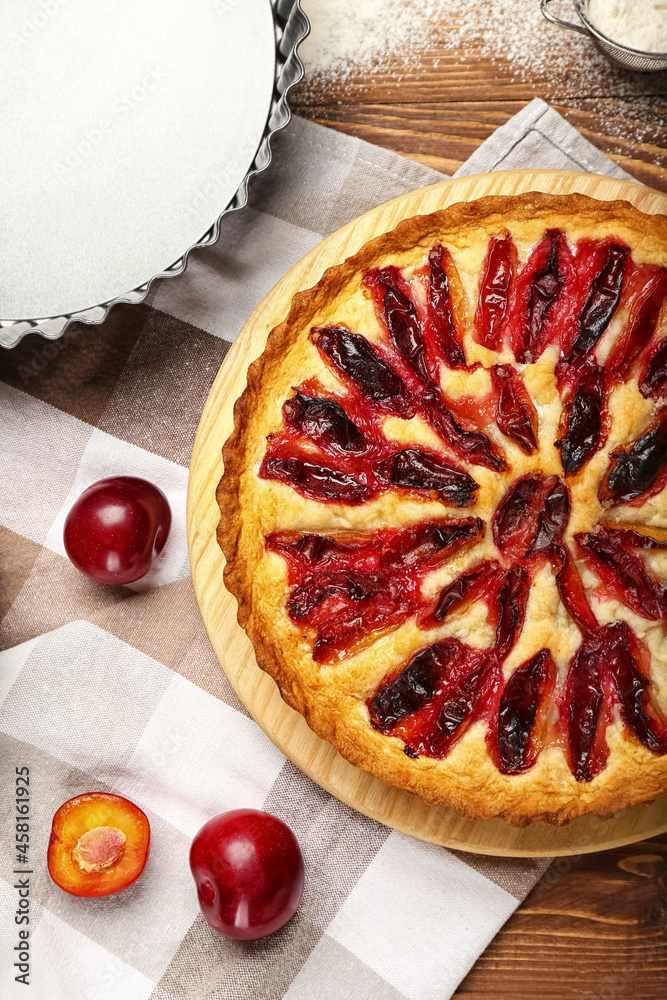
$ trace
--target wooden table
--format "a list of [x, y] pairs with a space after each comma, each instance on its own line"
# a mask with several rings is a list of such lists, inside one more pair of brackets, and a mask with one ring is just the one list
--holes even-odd
[[[434, 46], [422, 52], [419, 66], [390, 62], [369, 74], [357, 73], [342, 84], [335, 79], [300, 85], [292, 102], [296, 112], [315, 121], [388, 148], [441, 171], [452, 174], [490, 134], [536, 96], [546, 100], [593, 143], [641, 181], [667, 193], [667, 73], [625, 74], [605, 69], [580, 92], [572, 90], [578, 67], [560, 64], [529, 83], [500, 57], [483, 59], [475, 48], [455, 53]], [[482, 955], [455, 995], [472, 1000], [595, 998], [602, 1000], [663, 1000], [667, 994], [667, 838], [581, 858], [559, 859]], [[447, 18], [447, 4], [443, 0], [441, 25]]]

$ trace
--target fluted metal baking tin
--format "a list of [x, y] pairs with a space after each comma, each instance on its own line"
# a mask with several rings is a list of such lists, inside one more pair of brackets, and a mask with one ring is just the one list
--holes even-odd
[[199, 248], [211, 246], [219, 237], [221, 220], [226, 213], [245, 207], [248, 199], [248, 186], [251, 178], [267, 168], [271, 160], [271, 142], [273, 135], [289, 123], [291, 115], [288, 99], [289, 90], [302, 79], [304, 70], [298, 54], [298, 46], [309, 33], [310, 24], [300, 5], [300, 0], [271, 0], [276, 34], [276, 70], [273, 95], [266, 127], [255, 156], [234, 197], [203, 237], [187, 249], [182, 256], [162, 272], [154, 275], [142, 285], [107, 301], [81, 311], [51, 317], [20, 320], [0, 320], [0, 346], [10, 348], [16, 345], [29, 333], [35, 333], [49, 340], [59, 339], [71, 323], [78, 322], [90, 325], [103, 323], [113, 305], [120, 303], [140, 303], [144, 301], [155, 280], [180, 275], [186, 268], [190, 254]]

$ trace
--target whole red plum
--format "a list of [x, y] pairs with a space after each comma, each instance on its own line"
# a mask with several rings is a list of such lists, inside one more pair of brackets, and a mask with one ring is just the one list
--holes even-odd
[[294, 914], [301, 899], [304, 881], [304, 866], [302, 854], [296, 837], [285, 823], [268, 813], [252, 809], [240, 809], [221, 814], [208, 821], [195, 836], [190, 850], [190, 866], [196, 885], [200, 907], [207, 922], [220, 933], [231, 938], [250, 940], [267, 936], [282, 927]]
[[68, 557], [78, 570], [98, 582], [109, 584], [126, 584], [138, 580], [148, 572], [154, 559], [164, 548], [171, 525], [171, 511], [166, 497], [160, 489], [148, 481], [137, 477], [119, 476], [101, 480], [88, 487], [73, 504], [65, 520], [63, 540]]

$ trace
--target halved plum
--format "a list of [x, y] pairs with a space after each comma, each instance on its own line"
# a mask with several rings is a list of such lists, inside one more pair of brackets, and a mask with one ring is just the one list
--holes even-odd
[[123, 797], [105, 792], [92, 792], [79, 795], [60, 806], [53, 818], [47, 857], [49, 874], [55, 883], [65, 891], [73, 895], [90, 898], [111, 895], [129, 887], [143, 872], [149, 852], [150, 830], [148, 819], [141, 809]]

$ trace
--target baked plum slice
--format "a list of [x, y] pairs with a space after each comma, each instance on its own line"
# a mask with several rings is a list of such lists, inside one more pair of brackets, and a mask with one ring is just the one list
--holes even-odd
[[657, 716], [651, 703], [649, 679], [647, 675], [650, 659], [646, 649], [626, 621], [619, 621], [605, 628], [605, 638], [608, 655], [606, 660], [614, 684], [622, 715], [643, 746], [655, 753], [662, 754], [667, 753], [667, 725], [665, 719]]
[[388, 571], [407, 571], [411, 569], [432, 569], [464, 548], [468, 547], [484, 537], [485, 525], [481, 518], [459, 518], [418, 524], [389, 533], [380, 555], [380, 567]]
[[265, 456], [259, 471], [260, 478], [277, 480], [296, 489], [309, 499], [322, 502], [340, 503], [355, 506], [368, 502], [376, 496], [377, 489], [348, 472], [310, 461], [305, 456], [289, 455], [274, 455], [270, 453]]
[[619, 304], [623, 287], [624, 272], [630, 249], [622, 244], [611, 241], [604, 248], [604, 258], [601, 266], [593, 278], [588, 295], [578, 318], [576, 336], [566, 360], [571, 364], [583, 360], [596, 346], [609, 324]]
[[558, 268], [558, 257], [559, 243], [563, 235], [556, 232], [549, 232], [544, 240], [547, 258], [544, 264], [533, 276], [529, 291], [526, 324], [526, 339], [518, 360], [523, 362], [535, 360], [539, 353], [540, 337], [547, 315], [561, 292], [563, 281]]
[[584, 636], [594, 634], [598, 628], [598, 622], [591, 608], [575, 561], [569, 549], [565, 544], [553, 545], [550, 555], [552, 565], [556, 572], [556, 584], [561, 599], [570, 616], [577, 625]]
[[503, 328], [508, 311], [511, 293], [517, 268], [518, 253], [510, 235], [491, 238], [488, 245], [480, 282], [477, 308], [475, 316], [475, 335], [479, 343], [491, 350], [497, 351], [501, 348]]
[[406, 755], [412, 757], [423, 755], [436, 758], [443, 758], [473, 720], [476, 708], [482, 704], [482, 694], [492, 671], [492, 664], [485, 652], [464, 645], [457, 638], [448, 638], [419, 651], [394, 674], [387, 679], [367, 702], [371, 724], [385, 735], [397, 736], [403, 740]]
[[366, 338], [343, 327], [312, 328], [311, 338], [323, 356], [331, 362], [344, 379], [383, 412], [406, 418], [414, 416], [414, 408], [407, 389], [400, 377], [392, 367], [374, 348]]
[[667, 481], [667, 407], [663, 407], [656, 416], [651, 427], [636, 441], [624, 450], [616, 450], [610, 457], [610, 467], [599, 491], [600, 502], [606, 507], [623, 504], [630, 504], [646, 500], [660, 491]]
[[667, 336], [653, 348], [639, 383], [640, 391], [645, 398], [664, 398], [667, 394]]
[[497, 508], [492, 519], [492, 527], [495, 544], [507, 558], [516, 559], [547, 552], [560, 541], [569, 521], [571, 506], [570, 496], [566, 486], [557, 476], [544, 477], [537, 474], [530, 474], [516, 480]]
[[420, 523], [403, 529], [384, 529], [365, 537], [301, 535], [291, 532], [280, 532], [266, 538], [266, 550], [281, 554], [287, 561], [290, 590], [287, 602], [288, 614], [296, 624], [306, 624], [316, 631], [312, 657], [318, 662], [333, 663], [355, 652], [418, 613], [427, 602], [421, 592], [421, 584], [426, 574], [464, 548], [475, 544], [484, 534], [484, 522], [475, 518], [461, 518]]
[[571, 770], [577, 781], [589, 781], [604, 768], [608, 754], [608, 749], [604, 735], [604, 726], [599, 723], [603, 701], [602, 677], [604, 649], [598, 638], [594, 637], [584, 642], [571, 662], [565, 688], [565, 706]]
[[526, 551], [530, 545], [534, 531], [531, 521], [536, 525], [539, 508], [538, 504], [542, 477], [536, 474], [530, 474], [516, 480], [501, 501], [492, 517], [492, 528], [495, 544], [500, 551], [506, 553], [510, 558]]
[[531, 583], [531, 578], [528, 572], [520, 565], [514, 565], [507, 573], [495, 596], [497, 620], [495, 643], [493, 653], [496, 659], [501, 662], [508, 656], [519, 637], [523, 628]]
[[283, 405], [284, 422], [326, 450], [339, 454], [344, 454], [364, 452], [369, 446], [363, 433], [349, 417], [340, 403], [331, 398], [310, 396], [295, 389], [295, 396], [285, 401]]
[[496, 593], [504, 578], [504, 572], [497, 560], [485, 560], [454, 580], [441, 591], [434, 608], [420, 622], [421, 628], [432, 628], [442, 623], [451, 611], [480, 599], [489, 602]]
[[542, 506], [539, 512], [536, 529], [530, 546], [526, 553], [527, 557], [541, 553], [548, 553], [560, 542], [569, 522], [571, 510], [571, 498], [567, 487], [559, 477], [549, 477], [546, 481], [542, 502]]
[[437, 455], [424, 449], [408, 448], [395, 453], [379, 472], [380, 478], [385, 480], [389, 485], [410, 490], [422, 490], [435, 493], [441, 501], [460, 507], [467, 507], [474, 504], [478, 485], [468, 473]]
[[399, 354], [415, 373], [428, 384], [433, 381], [427, 358], [425, 337], [414, 304], [408, 294], [407, 286], [398, 269], [392, 266], [366, 272], [363, 280], [375, 293], [376, 298], [380, 300], [384, 319], [391, 341]]
[[[609, 537], [616, 540], [624, 547], [645, 550], [662, 550], [667, 549], [667, 533], [666, 529], [642, 526], [642, 532], [630, 527], [623, 527], [606, 524], [602, 526]], [[655, 531], [659, 538], [648, 532]]]
[[642, 617], [651, 620], [659, 620], [667, 610], [667, 599], [663, 587], [651, 578], [644, 564], [638, 556], [624, 547], [622, 540], [600, 524], [594, 532], [576, 534], [575, 538], [592, 570], [599, 576], [606, 588], [614, 598], [621, 601]]
[[491, 370], [492, 380], [497, 393], [496, 424], [503, 434], [516, 441], [525, 454], [530, 455], [537, 450], [537, 431], [538, 421], [537, 412], [523, 383], [519, 376], [511, 365], [495, 365]]
[[368, 707], [372, 725], [384, 733], [389, 733], [396, 724], [406, 717], [415, 713], [435, 697], [448, 669], [460, 654], [462, 647], [457, 639], [446, 639], [420, 651], [388, 681], [383, 684], [368, 702]]
[[530, 659], [519, 666], [510, 676], [501, 695], [498, 712], [496, 740], [499, 769], [503, 774], [520, 774], [530, 769], [534, 764], [541, 748], [538, 730], [544, 727], [536, 726], [538, 714], [545, 701], [545, 695], [552, 685], [555, 677], [555, 665], [548, 649], [542, 649]]
[[629, 312], [628, 319], [621, 333], [616, 340], [605, 363], [605, 370], [617, 381], [625, 381], [633, 374], [637, 360], [645, 350], [659, 325], [667, 294], [667, 270], [647, 263], [638, 267], [633, 267], [629, 280], [628, 303]]
[[564, 428], [561, 438], [554, 443], [560, 451], [563, 469], [566, 477], [576, 474], [602, 446], [606, 438], [606, 402], [607, 392], [603, 369], [594, 363], [581, 366], [564, 411]]
[[506, 461], [496, 450], [483, 432], [464, 428], [458, 421], [450, 409], [439, 400], [427, 395], [421, 398], [420, 408], [426, 420], [446, 443], [461, 457], [472, 464], [480, 465], [497, 472], [506, 471], [509, 467]]
[[551, 327], [572, 274], [571, 253], [564, 234], [559, 230], [553, 229], [548, 231], [531, 254], [525, 266], [517, 276], [514, 293], [507, 321], [510, 342], [516, 359], [521, 363], [536, 362], [551, 338]]
[[463, 671], [452, 680], [445, 690], [443, 699], [433, 727], [430, 732], [417, 741], [414, 737], [406, 745], [406, 753], [410, 749], [413, 753], [424, 754], [436, 758], [443, 758], [456, 742], [472, 724], [486, 705], [486, 695], [497, 672], [495, 661], [467, 647], [463, 653]]
[[433, 354], [439, 354], [452, 368], [465, 367], [466, 362], [464, 350], [456, 326], [452, 300], [448, 270], [454, 267], [450, 252], [439, 243], [430, 250], [428, 262], [429, 270], [428, 297], [428, 326], [434, 345]]

